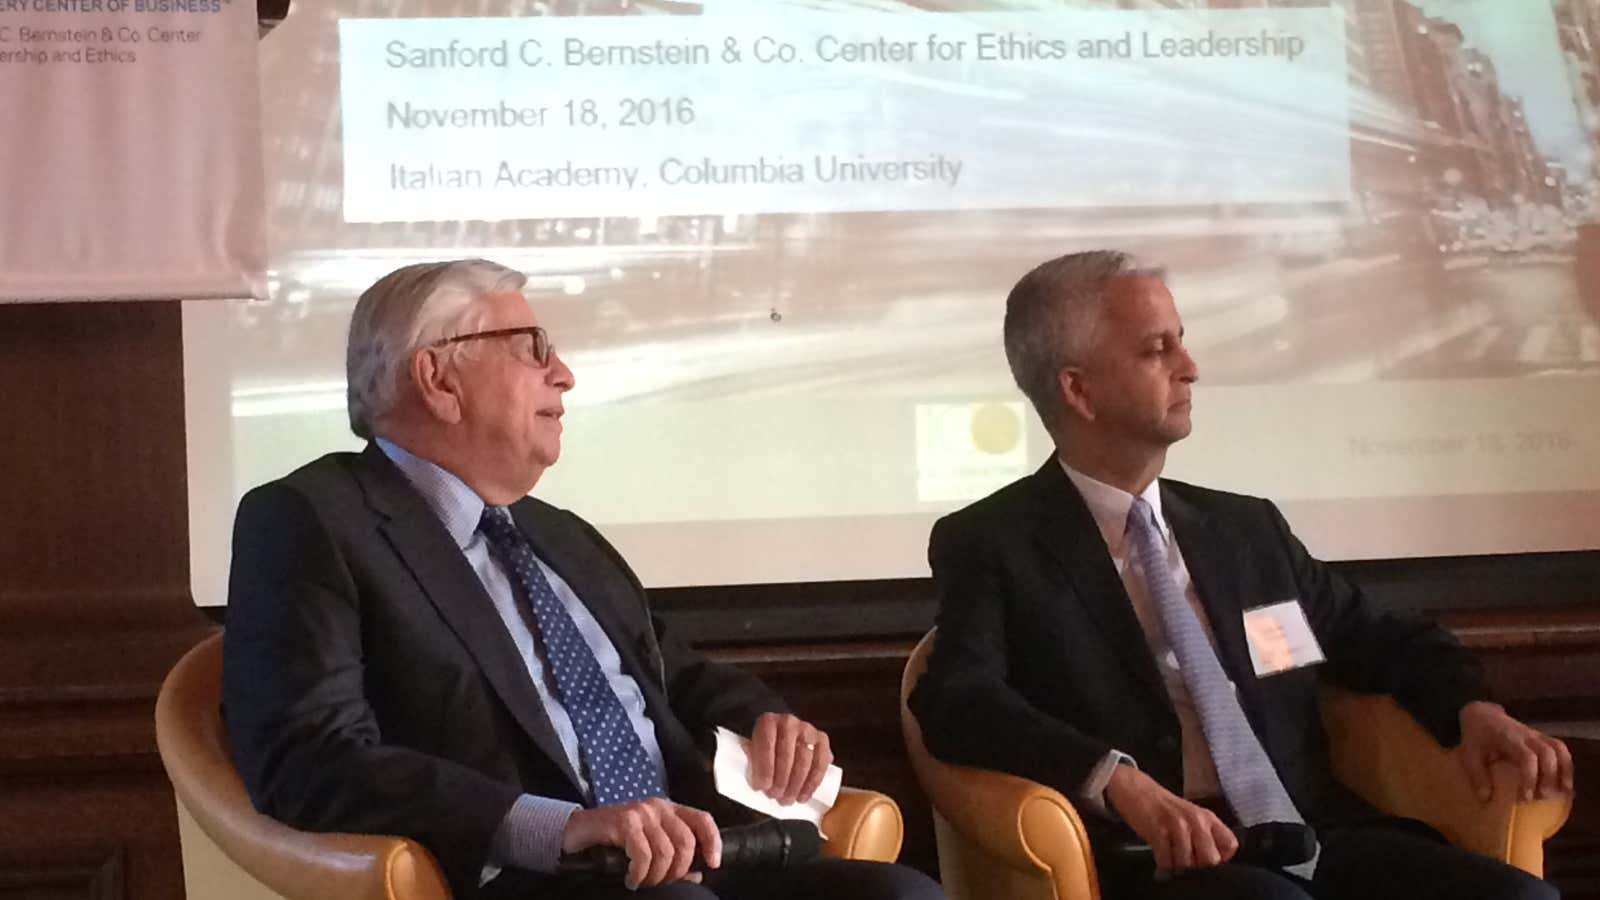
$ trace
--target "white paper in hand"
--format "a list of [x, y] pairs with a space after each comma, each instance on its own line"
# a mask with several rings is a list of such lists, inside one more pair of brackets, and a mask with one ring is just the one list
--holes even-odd
[[753, 809], [777, 818], [805, 820], [820, 826], [822, 817], [836, 801], [842, 780], [842, 770], [837, 765], [830, 765], [820, 785], [809, 801], [784, 805], [765, 794], [750, 787], [749, 772], [748, 740], [720, 726], [716, 731], [717, 746], [713, 764], [713, 771], [716, 788], [721, 795]]

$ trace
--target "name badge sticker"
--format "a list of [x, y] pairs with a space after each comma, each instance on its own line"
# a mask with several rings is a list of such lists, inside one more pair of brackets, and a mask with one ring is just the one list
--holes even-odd
[[1325, 657], [1298, 601], [1290, 600], [1279, 603], [1256, 607], [1243, 611], [1243, 622], [1254, 671], [1258, 677], [1276, 674], [1293, 669], [1325, 662]]

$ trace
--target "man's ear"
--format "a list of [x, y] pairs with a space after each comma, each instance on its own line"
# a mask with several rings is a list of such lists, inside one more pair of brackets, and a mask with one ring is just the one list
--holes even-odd
[[1082, 368], [1073, 366], [1060, 368], [1057, 373], [1058, 389], [1065, 405], [1087, 422], [1096, 419], [1094, 405], [1091, 400]]
[[409, 373], [411, 382], [423, 406], [435, 419], [448, 424], [459, 423], [462, 415], [461, 384], [456, 367], [449, 364], [433, 348], [423, 348], [413, 353]]

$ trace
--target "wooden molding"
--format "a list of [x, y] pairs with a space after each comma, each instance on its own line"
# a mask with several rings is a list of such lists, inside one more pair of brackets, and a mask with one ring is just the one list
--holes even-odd
[[81, 856], [29, 861], [7, 866], [0, 860], [0, 900], [61, 900], [65, 898], [80, 898], [84, 900], [124, 900], [125, 870], [125, 853], [120, 845], [108, 851], [85, 858]]

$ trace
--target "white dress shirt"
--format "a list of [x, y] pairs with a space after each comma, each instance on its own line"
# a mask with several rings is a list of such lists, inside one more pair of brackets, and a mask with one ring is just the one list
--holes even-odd
[[[1184, 777], [1183, 796], [1190, 798], [1218, 797], [1220, 790], [1217, 773], [1197, 712], [1191, 700], [1175, 654], [1169, 645], [1146, 583], [1144, 572], [1127, 534], [1127, 520], [1135, 495], [1087, 476], [1061, 461], [1062, 468], [1084, 499], [1096, 523], [1144, 633], [1157, 668], [1180, 723]], [[1165, 545], [1168, 573], [1185, 596], [1215, 647], [1206, 611], [1200, 601], [1179, 548], [1162, 512], [1159, 481], [1154, 481], [1140, 495], [1152, 508]], [[1137, 764], [1135, 759], [1115, 749], [1095, 767], [1078, 791], [1078, 798], [1100, 813], [1110, 814], [1103, 794], [1118, 763]]]

